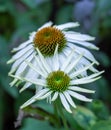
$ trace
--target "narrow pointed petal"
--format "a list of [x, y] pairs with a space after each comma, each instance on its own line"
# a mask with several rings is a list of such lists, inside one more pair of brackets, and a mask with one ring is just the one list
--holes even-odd
[[71, 79], [72, 79], [77, 76], [83, 72], [87, 70], [96, 63], [94, 63], [93, 61], [93, 63], [88, 65], [89, 66], [83, 67], [83, 68], [78, 70], [75, 72], [71, 74], [70, 75]]
[[12, 59], [16, 60], [26, 54], [29, 50], [33, 50], [33, 48], [32, 44], [23, 49], [17, 52], [12, 58]]
[[60, 95], [60, 98], [63, 105], [66, 110], [70, 113], [72, 113], [72, 112], [68, 103], [65, 97], [62, 93], [58, 94]]
[[41, 62], [40, 61], [39, 55], [38, 57], [36, 56], [34, 56], [37, 63], [37, 65], [40, 69], [42, 73], [43, 72], [46, 76], [47, 78], [48, 73]]
[[37, 47], [37, 51], [42, 63], [44, 67], [47, 71], [49, 74], [51, 71], [51, 70], [45, 59]]
[[80, 41], [90, 41], [96, 39], [93, 37], [85, 34], [75, 33], [66, 32], [65, 35], [67, 38], [67, 39], [71, 39], [75, 41], [75, 40]]
[[95, 73], [89, 76], [85, 77], [85, 79], [91, 79], [96, 77], [102, 74], [103, 72], [104, 74], [104, 71], [100, 71], [102, 72]]
[[55, 26], [59, 29], [62, 30], [70, 28], [77, 27], [79, 26], [79, 23], [77, 22], [73, 23], [75, 22], [71, 22], [67, 23]]
[[72, 63], [70, 64], [69, 65], [65, 71], [67, 73], [69, 73], [78, 63], [83, 56], [83, 54], [81, 54], [81, 56], [80, 54], [74, 62], [70, 62]]
[[91, 90], [90, 90], [76, 86], [72, 86], [74, 87], [70, 86], [69, 89], [69, 90], [73, 90], [78, 92], [91, 93], [95, 93], [95, 91]]
[[19, 92], [21, 93], [22, 92], [28, 88], [33, 84], [29, 82], [26, 82], [28, 83], [24, 83], [26, 84], [21, 88]]
[[46, 87], [46, 84], [44, 80], [40, 79], [39, 79], [25, 78], [20, 76], [14, 75], [10, 75], [10, 76], [19, 80], [29, 82], [33, 84], [42, 86]]
[[50, 91], [45, 94], [35, 99], [40, 100], [41, 100], [49, 97], [52, 93], [52, 91]]
[[72, 106], [75, 108], [76, 108], [76, 106], [69, 93], [65, 91], [64, 94], [67, 100], [70, 104]]
[[82, 95], [72, 91], [68, 90], [68, 93], [73, 97], [79, 100], [87, 102], [91, 102], [93, 100], [91, 99], [90, 99]]
[[35, 95], [21, 106], [20, 108], [22, 109], [29, 105], [33, 103], [37, 100], [37, 98], [45, 94], [50, 90], [48, 89], [44, 89], [42, 90]]
[[75, 40], [75, 44], [76, 43], [83, 46], [88, 48], [91, 49], [95, 50], [99, 50], [99, 48], [95, 45], [92, 43], [85, 41], [81, 41], [77, 40], [79, 41]]
[[32, 42], [32, 40], [27, 40], [29, 41], [26, 41], [21, 44], [16, 48], [13, 49], [12, 52], [15, 52], [24, 48]]
[[[20, 75], [22, 73], [24, 73], [22, 72], [26, 69], [27, 65], [25, 61], [21, 63], [16, 72], [15, 75]], [[29, 63], [30, 62], [33, 60], [33, 55], [32, 55], [26, 59]]]
[[[9, 73], [11, 73], [15, 72], [18, 67], [19, 69], [19, 65], [31, 55], [33, 55], [32, 52], [33, 54], [33, 50], [31, 50], [28, 52], [19, 59], [15, 60], [17, 61], [13, 60], [14, 63], [13, 64]], [[14, 61], [15, 61], [16, 62], [14, 62]]]
[[55, 92], [51, 100], [51, 101], [55, 101], [56, 100], [58, 96], [58, 92]]
[[54, 71], [59, 70], [59, 64], [58, 51], [58, 43], [57, 45], [54, 53], [53, 60], [53, 70], [56, 70]]
[[64, 63], [61, 68], [61, 70], [65, 71], [67, 66], [68, 66], [71, 61], [74, 54], [74, 48], [69, 55]]
[[18, 80], [18, 79], [15, 78], [9, 85], [11, 86], [11, 87], [15, 85]]
[[43, 74], [43, 70], [42, 72], [38, 67], [36, 67], [31, 63], [27, 61], [26, 62], [28, 66], [29, 64], [30, 68], [31, 68], [37, 73], [44, 77], [45, 79], [47, 75], [44, 73]]
[[86, 78], [82, 79], [84, 78], [80, 79], [74, 80], [70, 82], [70, 85], [79, 85], [77, 84], [81, 85], [79, 84], [85, 84], [93, 82], [101, 78], [101, 76], [98, 77], [93, 79], [84, 79]]
[[75, 49], [76, 53], [80, 54], [83, 53], [84, 53], [84, 57], [90, 61], [97, 63], [95, 64], [100, 64], [98, 62], [90, 52], [82, 47], [79, 47], [75, 44], [73, 43], [69, 43], [66, 45], [73, 49], [73, 48], [77, 48]]

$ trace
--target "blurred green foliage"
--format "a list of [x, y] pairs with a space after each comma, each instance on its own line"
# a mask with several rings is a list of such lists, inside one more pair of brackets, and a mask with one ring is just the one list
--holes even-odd
[[[75, 21], [75, 18], [73, 16], [73, 9], [76, 2], [70, 2], [63, 0], [55, 0], [57, 1], [49, 0], [1, 0], [0, 3], [0, 130], [14, 130], [14, 123], [16, 120], [19, 108], [20, 105], [30, 97], [32, 96], [33, 92], [28, 90], [22, 93], [23, 94], [18, 94], [18, 90], [16, 87], [10, 88], [9, 83], [12, 80], [8, 76], [8, 71], [9, 73], [10, 66], [6, 64], [7, 60], [10, 59], [12, 54], [10, 52], [12, 48], [17, 46], [28, 38], [30, 32], [35, 31], [43, 24], [48, 21], [52, 21], [56, 24], [59, 24], [71, 21]], [[97, 39], [97, 44], [100, 48], [100, 52], [93, 52], [96, 57], [100, 63], [99, 70], [106, 69], [102, 79], [92, 84], [85, 86], [96, 90], [96, 94], [92, 96], [94, 96], [94, 102], [89, 104], [83, 104], [77, 103], [79, 104], [78, 109], [73, 111], [73, 116], [70, 116], [70, 114], [65, 113], [71, 130], [77, 129], [78, 130], [111, 130], [111, 95], [110, 93], [111, 89], [110, 85], [111, 81], [111, 69], [110, 71], [111, 63], [111, 54], [110, 52], [111, 44], [108, 43], [111, 42], [110, 33], [111, 35], [111, 1], [107, 0], [95, 0], [95, 9], [92, 16], [93, 20], [93, 27], [89, 31], [89, 33], [94, 35]], [[48, 122], [47, 119], [45, 121], [41, 121], [34, 119], [28, 118], [23, 119], [23, 125], [18, 130], [30, 130], [35, 129], [46, 130], [44, 129], [52, 130], [56, 130], [53, 125]], [[47, 103], [44, 102], [43, 104], [37, 104], [42, 108], [44, 108], [50, 112], [52, 111], [52, 106], [47, 106]], [[58, 128], [58, 130], [63, 130], [63, 128]]]

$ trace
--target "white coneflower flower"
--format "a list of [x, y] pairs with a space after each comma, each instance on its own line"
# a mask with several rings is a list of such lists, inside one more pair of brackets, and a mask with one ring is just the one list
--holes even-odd
[[59, 47], [58, 44], [55, 50], [54, 55], [52, 59], [52, 63], [47, 62], [47, 61], [37, 47], [38, 56], [34, 56], [37, 64], [37, 66], [35, 66], [27, 61], [26, 60], [26, 64], [38, 74], [41, 76], [37, 78], [34, 78], [30, 76], [30, 78], [27, 78], [15, 75], [11, 75], [16, 79], [18, 79], [22, 81], [29, 82], [36, 85], [37, 86], [42, 88], [41, 90], [37, 91], [35, 95], [20, 107], [23, 108], [29, 105], [38, 100], [41, 100], [46, 98], [50, 101], [49, 102], [55, 101], [58, 97], [60, 99], [64, 107], [67, 111], [71, 113], [71, 106], [75, 108], [76, 106], [72, 98], [75, 98], [79, 100], [87, 102], [91, 102], [92, 100], [79, 93], [79, 92], [90, 93], [94, 93], [94, 91], [83, 88], [82, 88], [78, 85], [90, 83], [100, 78], [101, 77], [100, 74], [104, 72], [103, 71], [99, 72], [96, 72], [90, 75], [84, 76], [81, 73], [88, 70], [92, 67], [95, 62], [92, 62], [91, 64], [78, 69], [79, 70], [75, 70], [75, 68], [80, 61], [84, 54], [83, 55], [81, 54], [77, 57], [75, 61], [72, 61], [73, 57], [74, 54], [75, 56], [75, 50], [72, 50], [68, 56], [67, 56], [65, 61], [61, 65], [59, 61], [58, 52]]
[[[78, 64], [77, 69], [83, 67], [85, 66], [83, 65], [88, 65], [92, 62], [98, 63], [93, 56], [86, 48], [95, 49], [97, 50], [98, 48], [94, 45], [86, 41], [94, 40], [94, 37], [92, 37], [88, 35], [83, 34], [72, 31], [67, 31], [68, 27], [69, 28], [77, 27], [79, 25], [78, 23], [74, 23], [72, 22], [60, 25], [55, 26], [57, 25], [52, 26], [52, 22], [48, 22], [40, 28], [37, 31], [30, 34], [29, 40], [23, 43], [18, 47], [13, 49], [12, 53], [13, 52], [17, 53], [12, 56], [12, 58], [7, 62], [9, 63], [13, 63], [13, 64], [9, 73], [9, 75], [12, 74], [16, 74], [14, 75], [19, 76], [30, 77], [30, 75], [34, 77], [38, 77], [38, 73], [37, 75], [33, 70], [30, 70], [30, 67], [26, 64], [25, 60], [32, 63], [34, 65], [36, 64], [34, 55], [37, 54], [36, 48], [38, 48], [42, 54], [46, 58], [52, 57], [54, 53], [55, 48], [57, 45], [58, 43], [58, 50], [59, 54], [60, 64], [62, 64], [72, 48], [76, 48], [75, 49], [76, 54], [74, 56], [72, 60], [75, 60], [77, 56], [84, 52], [84, 54], [79, 65]], [[10, 84], [12, 87], [15, 83], [17, 86], [19, 80], [18, 79], [14, 79]], [[32, 83], [26, 83], [24, 88], [28, 88], [31, 84]], [[97, 72], [97, 70], [93, 67], [89, 68], [94, 72]]]

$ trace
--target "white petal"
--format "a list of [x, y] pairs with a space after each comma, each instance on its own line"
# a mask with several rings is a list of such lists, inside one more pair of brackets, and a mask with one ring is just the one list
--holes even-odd
[[37, 51], [41, 61], [44, 67], [49, 74], [51, 71], [51, 70], [45, 59], [37, 47]]
[[71, 79], [72, 79], [77, 76], [83, 72], [87, 70], [92, 66], [95, 64], [93, 63], [89, 65], [80, 69], [76, 71], [71, 74], [70, 75]]
[[86, 41], [82, 41], [70, 39], [66, 37], [66, 38], [68, 42], [72, 42], [74, 45], [74, 43], [88, 48], [90, 49], [99, 50], [99, 48], [97, 47], [92, 43]]
[[72, 113], [72, 112], [68, 103], [65, 97], [62, 93], [58, 94], [60, 95], [60, 98], [63, 105], [66, 110], [70, 113]]
[[39, 67], [36, 67], [31, 63], [27, 61], [26, 62], [28, 66], [29, 64], [30, 68], [31, 68], [37, 73], [41, 75], [42, 77], [46, 78], [46, 74], [42, 71], [41, 71]]
[[28, 51], [32, 49], [33, 51], [33, 47], [34, 46], [30, 45], [25, 48], [17, 52], [17, 53], [11, 58], [15, 60], [21, 57], [27, 53]]
[[51, 100], [51, 101], [55, 101], [56, 100], [58, 96], [58, 92], [55, 92]]
[[74, 68], [78, 63], [83, 56], [83, 54], [79, 55], [75, 61], [70, 63], [68, 67], [66, 68], [65, 72], [68, 73], [73, 69], [74, 69]]
[[[23, 73], [23, 72], [26, 68], [28, 66], [25, 61], [21, 63], [16, 72], [15, 75], [19, 75], [19, 74]], [[32, 55], [26, 59], [29, 63], [30, 62], [33, 60], [33, 55]]]
[[52, 93], [52, 91], [50, 91], [45, 94], [35, 99], [40, 100], [41, 100], [49, 97]]
[[69, 89], [72, 90], [79, 92], [90, 93], [95, 93], [95, 91], [91, 90], [90, 90], [76, 86], [72, 86], [74, 87], [70, 86]]
[[45, 80], [41, 79], [38, 79], [26, 78], [20, 76], [14, 75], [10, 75], [10, 76], [19, 80], [29, 82], [33, 84], [42, 86], [46, 87], [47, 86]]
[[64, 94], [68, 102], [75, 108], [76, 108], [76, 106], [69, 93], [65, 91]]
[[[11, 87], [15, 85], [18, 80], [18, 79], [15, 78], [9, 85], [11, 86]], [[10, 75], [9, 74], [9, 76], [10, 76]]]
[[40, 57], [38, 56], [39, 57], [35, 56], [34, 56], [37, 63], [37, 65], [41, 70], [41, 71], [47, 78], [48, 73], [41, 62], [40, 61]]
[[76, 44], [72, 43], [68, 43], [67, 46], [69, 46], [71, 48], [75, 48], [75, 51], [79, 54], [84, 53], [84, 57], [91, 61], [97, 63], [95, 64], [99, 64], [92, 54], [86, 49], [82, 47], [78, 47]]
[[93, 100], [91, 99], [90, 99], [82, 95], [72, 91], [68, 90], [68, 93], [75, 98], [79, 100], [87, 102], [91, 102]]
[[71, 28], [79, 26], [79, 23], [77, 22], [73, 23], [75, 22], [71, 22], [67, 23], [55, 26], [59, 29], [62, 30], [69, 28]]
[[73, 42], [77, 42], [74, 40], [80, 41], [90, 41], [96, 39], [93, 37], [85, 34], [75, 33], [66, 32], [65, 35], [67, 38], [68, 39], [70, 39], [68, 40], [69, 42], [71, 38], [73, 40], [75, 41]]
[[38, 97], [44, 95], [45, 94], [50, 90], [48, 89], [44, 89], [42, 90], [35, 95], [21, 106], [20, 108], [22, 109], [27, 106], [31, 104], [36, 101]]
[[69, 65], [71, 61], [74, 54], [74, 48], [69, 55], [68, 57], [67, 55], [67, 58], [65, 62], [63, 63], [65, 64], [62, 64], [61, 70], [65, 71], [67, 66]]
[[12, 52], [15, 52], [19, 50], [24, 48], [32, 42], [32, 40], [29, 40], [25, 42], [20, 44], [18, 47], [13, 49]]
[[22, 88], [21, 88], [19, 92], [21, 93], [22, 92], [26, 89], [29, 88], [30, 85], [31, 87], [32, 83], [28, 82], [26, 83], [25, 84]]
[[57, 45], [54, 53], [53, 60], [53, 70], [55, 70], [55, 71], [59, 69], [59, 64], [58, 51], [58, 43]]
[[71, 85], [79, 85], [77, 84], [81, 85], [79, 84], [85, 84], [93, 82], [101, 78], [101, 76], [98, 77], [93, 79], [91, 79], [83, 78], [71, 81], [70, 84]]
[[33, 55], [32, 52], [33, 54], [33, 50], [31, 50], [28, 52], [20, 58], [16, 60], [13, 64], [9, 73], [11, 73], [15, 72], [16, 69], [20, 67], [19, 66], [23, 61], [27, 59], [27, 57], [30, 57], [28, 56]]
[[35, 79], [29, 78], [31, 79], [25, 78], [22, 79], [25, 81], [27, 81], [33, 84], [43, 86], [45, 87], [46, 86], [46, 82], [44, 80], [40, 79]]
[[40, 30], [46, 27], [50, 27], [53, 23], [50, 21], [46, 23], [44, 25], [38, 29], [39, 30]]

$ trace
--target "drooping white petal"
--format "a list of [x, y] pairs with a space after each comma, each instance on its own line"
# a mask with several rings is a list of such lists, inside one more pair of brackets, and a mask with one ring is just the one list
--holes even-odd
[[75, 61], [70, 63], [69, 65], [65, 70], [66, 73], [69, 73], [78, 63], [83, 56], [83, 54], [82, 54], [80, 55], [79, 55]]
[[48, 73], [41, 62], [40, 61], [40, 57], [35, 55], [36, 56], [34, 56], [37, 63], [37, 65], [40, 69], [42, 73], [43, 72], [47, 78], [48, 74]]
[[12, 52], [15, 52], [24, 48], [32, 42], [32, 40], [27, 40], [29, 41], [24, 42], [18, 46], [18, 47], [13, 49]]
[[12, 87], [13, 86], [15, 85], [13, 84], [17, 84], [15, 83], [19, 80], [15, 78], [9, 85]]
[[84, 53], [84, 57], [91, 61], [97, 63], [95, 64], [99, 64], [92, 54], [87, 50], [82, 47], [78, 47], [78, 46], [72, 43], [69, 43], [66, 45], [73, 49], [74, 47], [75, 49], [75, 51], [79, 54]]
[[76, 86], [71, 86], [70, 85], [69, 90], [73, 90], [78, 92], [91, 93], [95, 93], [95, 91], [91, 90], [90, 90]]
[[89, 79], [94, 78], [102, 74], [103, 72], [104, 74], [104, 71], [100, 71], [102, 72], [95, 73], [89, 76], [85, 77], [85, 79]]
[[101, 76], [99, 76], [99, 77], [91, 79], [83, 78], [70, 81], [70, 85], [76, 85], [81, 84], [85, 84], [93, 82], [101, 78]]
[[30, 88], [28, 87], [32, 85], [32, 83], [28, 82], [26, 82], [24, 86], [21, 88], [19, 92], [21, 93], [22, 92], [28, 88]]
[[70, 28], [73, 28], [79, 26], [79, 23], [77, 22], [71, 22], [67, 23], [55, 26], [59, 29], [62, 30]]
[[82, 41], [76, 40], [68, 39], [69, 42], [72, 42], [85, 47], [91, 49], [95, 50], [99, 50], [99, 48], [95, 45], [92, 43], [86, 41]]
[[53, 70], [55, 70], [55, 71], [59, 69], [59, 64], [58, 51], [58, 43], [57, 45], [54, 53], [53, 60]]
[[60, 98], [63, 105], [66, 110], [70, 113], [72, 113], [72, 112], [68, 103], [65, 97], [62, 93], [58, 94], [60, 95]]
[[41, 100], [49, 97], [52, 93], [52, 91], [51, 91], [47, 92], [47, 93], [43, 95], [38, 97], [38, 98], [35, 99], [40, 100]]
[[28, 56], [33, 55], [32, 52], [33, 54], [33, 50], [31, 50], [25, 54], [20, 58], [16, 60], [13, 64], [9, 73], [11, 73], [15, 72], [18, 67], [19, 69], [19, 66], [23, 61], [27, 59], [27, 57], [30, 57]]
[[[26, 69], [27, 65], [25, 61], [23, 61], [20, 65], [15, 74], [16, 75], [20, 75], [22, 73], [24, 73], [22, 72]], [[31, 62], [33, 59], [34, 58], [33, 55], [29, 55], [31, 56], [26, 59], [28, 62]]]
[[75, 43], [76, 41], [74, 40], [81, 41], [90, 41], [96, 39], [94, 37], [84, 34], [76, 33], [66, 32], [65, 35], [67, 38], [68, 39], [70, 39], [67, 41], [70, 41], [71, 38]]
[[94, 61], [93, 63], [88, 65], [88, 66], [82, 68], [70, 74], [71, 79], [72, 79], [77, 76], [83, 72], [87, 70], [92, 66], [94, 65]]
[[76, 106], [70, 95], [66, 90], [63, 94], [64, 94], [67, 100], [70, 104], [71, 105], [75, 108], [76, 108]]
[[49, 74], [51, 71], [51, 70], [45, 59], [37, 47], [37, 51], [41, 61], [44, 67]]
[[37, 100], [37, 98], [45, 94], [50, 90], [48, 89], [44, 89], [42, 90], [35, 95], [21, 106], [20, 108], [22, 109], [27, 106], [33, 103]]
[[19, 80], [29, 82], [33, 84], [42, 86], [46, 87], [47, 86], [45, 80], [39, 79], [25, 78], [20, 76], [14, 75], [10, 75], [10, 76]]
[[16, 60], [21, 57], [25, 54], [30, 50], [32, 49], [33, 51], [33, 47], [31, 43], [30, 45], [23, 49], [17, 52], [12, 58], [12, 59]]
[[74, 54], [74, 48], [69, 55], [64, 63], [65, 64], [62, 64], [61, 70], [65, 71], [66, 67], [69, 65]]
[[38, 29], [39, 30], [40, 30], [46, 27], [50, 27], [53, 23], [50, 21], [46, 23], [44, 25]]
[[46, 72], [45, 74], [44, 72], [39, 69], [41, 68], [36, 67], [31, 63], [27, 61], [26, 62], [28, 66], [29, 64], [30, 68], [31, 68], [37, 73], [44, 77], [45, 79], [47, 75], [46, 76]]
[[79, 100], [87, 102], [91, 102], [93, 100], [91, 99], [90, 99], [82, 95], [77, 93], [70, 90], [68, 90], [68, 93], [73, 97]]
[[51, 101], [55, 101], [56, 100], [58, 96], [58, 92], [55, 92], [51, 100]]

